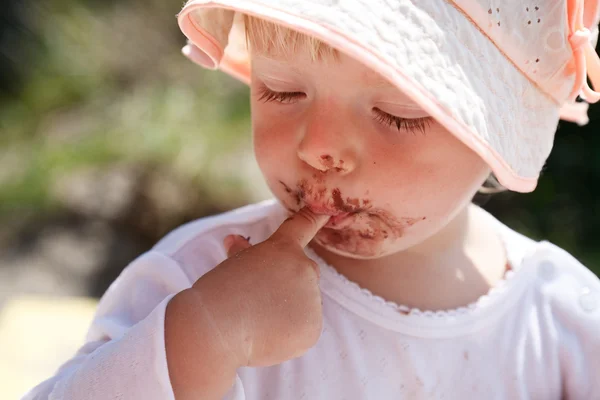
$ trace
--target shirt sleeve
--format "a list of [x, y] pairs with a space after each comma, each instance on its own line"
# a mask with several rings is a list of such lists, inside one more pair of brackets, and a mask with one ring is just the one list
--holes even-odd
[[576, 262], [571, 262], [569, 274], [563, 274], [563, 278], [559, 279], [553, 298], [554, 302], [552, 311], [557, 322], [557, 339], [560, 348], [561, 372], [563, 379], [563, 398], [569, 400], [592, 399], [600, 399], [600, 382], [599, 378], [600, 364], [600, 280], [588, 269]]
[[[581, 314], [572, 320], [573, 325], [561, 335], [561, 341], [564, 345], [563, 353], [564, 357], [563, 368], [566, 399], [570, 400], [587, 399], [600, 399], [600, 382], [599, 378], [600, 364], [600, 304], [593, 310], [580, 310]], [[583, 292], [580, 296], [582, 302], [588, 301], [589, 293]], [[596, 301], [600, 301], [596, 291]], [[592, 307], [591, 303], [582, 307]]]
[[150, 251], [132, 262], [111, 285], [100, 301], [84, 344], [74, 356], [60, 367], [54, 376], [41, 383], [26, 393], [22, 400], [83, 400], [118, 399], [175, 400], [168, 373], [164, 336], [164, 323], [166, 307], [173, 296], [193, 284], [174, 260], [156, 251]]

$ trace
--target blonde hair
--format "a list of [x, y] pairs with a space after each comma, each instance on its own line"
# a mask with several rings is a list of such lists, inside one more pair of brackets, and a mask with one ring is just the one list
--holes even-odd
[[307, 35], [290, 29], [281, 25], [251, 16], [244, 15], [244, 21], [246, 37], [246, 43], [249, 49], [251, 47], [256, 51], [268, 54], [290, 55], [302, 51], [308, 52], [313, 61], [336, 58], [338, 54], [337, 50], [316, 38]]

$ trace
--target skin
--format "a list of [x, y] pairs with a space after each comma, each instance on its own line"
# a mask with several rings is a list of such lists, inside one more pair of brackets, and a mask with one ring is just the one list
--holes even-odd
[[176, 294], [168, 304], [165, 317], [165, 341], [170, 380], [177, 400], [198, 399], [222, 399], [234, 382], [236, 369], [245, 366], [265, 366], [274, 365], [302, 355], [316, 343], [321, 333], [323, 325], [318, 265], [305, 255], [304, 248], [331, 217], [312, 213], [307, 207], [291, 216], [266, 240], [252, 247], [243, 236], [229, 235], [223, 239], [228, 258], [198, 279], [191, 287]]
[[313, 60], [305, 50], [290, 54], [267, 53], [254, 48], [252, 55], [251, 103], [255, 156], [273, 194], [292, 212], [306, 206], [316, 213], [332, 216], [327, 225], [318, 232], [310, 247], [352, 281], [389, 300], [419, 308], [440, 309], [462, 306], [482, 295], [504, 275], [507, 263], [501, 242], [470, 201], [491, 171], [484, 161], [428, 115], [403, 93], [361, 64], [341, 53], [334, 58]]
[[[237, 368], [244, 366], [268, 366], [301, 356], [317, 342], [322, 331], [323, 317], [318, 265], [303, 252], [308, 244], [341, 273], [384, 299], [423, 309], [444, 309], [466, 304], [488, 290], [505, 273], [506, 265], [502, 244], [477, 208], [469, 205], [471, 198], [489, 172], [484, 162], [432, 120], [410, 100], [361, 65], [342, 55], [335, 60], [313, 62], [307, 54], [268, 58], [256, 53], [253, 57], [252, 105], [255, 149], [258, 162], [273, 192], [292, 214], [266, 241], [251, 246], [245, 237], [230, 235], [223, 239], [228, 258], [171, 299], [165, 314], [165, 343], [169, 373], [176, 399], [221, 399], [232, 386]], [[284, 96], [263, 90], [266, 83], [270, 89], [298, 94]], [[382, 112], [409, 119], [397, 122]]]

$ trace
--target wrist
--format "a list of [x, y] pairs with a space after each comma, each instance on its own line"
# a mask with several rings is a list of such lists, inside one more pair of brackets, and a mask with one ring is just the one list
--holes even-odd
[[221, 398], [229, 390], [235, 379], [236, 370], [241, 365], [237, 354], [229, 349], [226, 339], [223, 334], [216, 329], [215, 322], [207, 311], [205, 305], [199, 302], [198, 296], [192, 291], [186, 289], [172, 298], [167, 307], [167, 312], [165, 318], [165, 344], [170, 378], [177, 400], [191, 398], [201, 392], [203, 398], [214, 399]]
[[212, 339], [210, 345], [217, 348], [220, 353], [227, 357], [229, 362], [237, 368], [248, 365], [246, 335], [242, 328], [242, 318], [241, 313], [238, 307], [230, 301], [231, 297], [225, 295], [217, 297], [196, 287], [190, 290], [190, 305], [198, 314], [197, 323], [202, 324], [210, 333]]

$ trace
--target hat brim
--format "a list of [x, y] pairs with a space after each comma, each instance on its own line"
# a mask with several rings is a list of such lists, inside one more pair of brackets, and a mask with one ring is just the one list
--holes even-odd
[[182, 31], [192, 44], [205, 53], [200, 64], [210, 68], [220, 68], [246, 83], [250, 83], [250, 64], [242, 53], [234, 54], [218, 48], [218, 43], [224, 43], [202, 26], [202, 13], [216, 8], [263, 18], [315, 37], [354, 58], [380, 74], [394, 84], [486, 162], [502, 185], [513, 191], [529, 192], [535, 189], [540, 172], [551, 150], [555, 131], [559, 118], [559, 105], [518, 69], [474, 23], [465, 23], [466, 18], [462, 11], [449, 1], [399, 2], [394, 9], [376, 11], [369, 0], [352, 1], [353, 11], [344, 10], [340, 5], [333, 7], [322, 4], [315, 0], [191, 0], [178, 15], [178, 22]]

